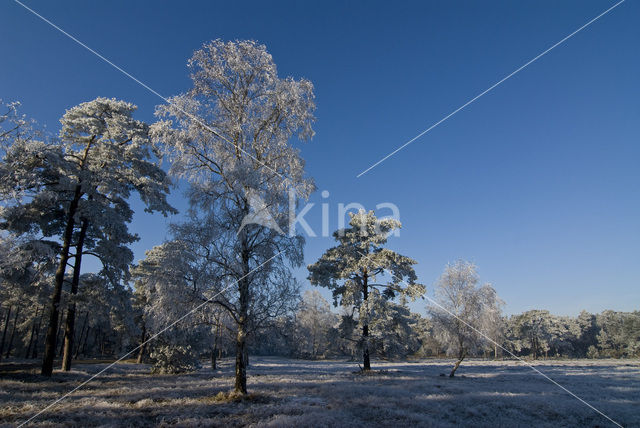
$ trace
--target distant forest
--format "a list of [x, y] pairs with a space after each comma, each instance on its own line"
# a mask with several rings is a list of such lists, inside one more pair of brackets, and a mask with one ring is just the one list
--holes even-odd
[[[608, 310], [596, 315], [583, 311], [576, 317], [556, 316], [545, 310], [532, 310], [520, 314], [502, 318], [498, 336], [494, 339], [500, 346], [488, 342], [473, 356], [488, 358], [510, 358], [505, 349], [517, 356], [531, 358], [640, 358], [640, 312], [618, 312]], [[297, 310], [270, 321], [249, 337], [249, 353], [255, 355], [274, 355], [313, 359], [349, 357], [358, 360], [360, 353], [361, 339], [354, 314], [343, 312], [339, 314], [332, 311], [329, 304], [316, 290], [305, 292]], [[126, 288], [115, 289], [94, 281], [80, 288], [77, 307], [78, 323], [73, 353], [75, 358], [116, 358], [138, 345], [143, 337], [142, 314], [134, 292]], [[405, 305], [391, 304], [384, 315], [371, 324], [370, 350], [376, 359], [403, 359], [415, 357], [444, 357], [447, 348], [434, 337], [431, 319], [409, 311]], [[40, 358], [43, 351], [46, 314], [46, 292], [41, 295], [20, 296], [3, 300], [1, 349], [3, 357]], [[215, 320], [192, 326], [190, 349], [199, 360], [234, 355], [235, 338], [231, 322], [222, 316]], [[161, 339], [148, 344], [145, 352], [132, 356], [147, 361], [168, 344]], [[64, 332], [62, 315], [58, 333], [58, 356], [62, 355]]]

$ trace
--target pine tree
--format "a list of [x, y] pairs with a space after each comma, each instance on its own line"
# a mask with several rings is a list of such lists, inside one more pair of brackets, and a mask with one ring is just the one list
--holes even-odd
[[[361, 331], [364, 370], [370, 370], [369, 324], [376, 315], [375, 306], [398, 296], [415, 298], [425, 293], [424, 286], [415, 282], [417, 277], [413, 268], [416, 261], [383, 247], [386, 243], [389, 233], [402, 226], [398, 220], [387, 218], [378, 220], [374, 213], [361, 210], [357, 213], [350, 213], [350, 227], [336, 231], [333, 236], [338, 241], [338, 245], [326, 251], [316, 263], [308, 266], [309, 278], [312, 285], [323, 286], [333, 291], [334, 305], [339, 303], [346, 307], [352, 306], [358, 310], [358, 320]], [[377, 279], [387, 280], [377, 284]]]
[[[4, 228], [16, 234], [38, 233], [42, 236], [56, 238], [59, 242], [58, 262], [49, 309], [49, 324], [46, 336], [42, 374], [48, 376], [52, 374], [62, 290], [70, 259], [75, 256], [71, 286], [71, 295], [77, 294], [82, 255], [89, 253], [103, 261], [105, 275], [115, 282], [125, 276], [132, 256], [126, 245], [137, 240], [137, 236], [129, 233], [127, 225], [131, 220], [133, 213], [127, 201], [132, 192], [137, 192], [149, 212], [158, 211], [165, 214], [176, 211], [165, 200], [170, 185], [165, 173], [156, 162], [160, 155], [151, 144], [147, 125], [132, 118], [136, 106], [112, 99], [99, 98], [68, 110], [61, 120], [60, 139], [43, 142], [18, 136], [10, 142], [0, 165], [0, 196], [9, 203], [0, 212]], [[65, 345], [64, 369], [69, 370], [75, 317], [75, 304], [71, 301], [68, 311], [66, 327], [68, 341]]]

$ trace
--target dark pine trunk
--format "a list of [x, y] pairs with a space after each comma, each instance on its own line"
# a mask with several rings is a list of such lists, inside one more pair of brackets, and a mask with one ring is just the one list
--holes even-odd
[[[367, 371], [371, 369], [370, 361], [369, 344], [369, 330], [368, 323], [365, 323], [362, 328], [363, 344], [363, 370]], [[366, 307], [368, 299], [368, 273], [365, 267], [363, 274], [363, 303]]]
[[9, 358], [15, 334], [18, 318], [20, 311], [20, 307], [18, 307], [17, 306], [15, 315], [11, 334], [8, 344], [7, 350], [5, 356], [5, 358]]
[[25, 353], [25, 359], [29, 358], [29, 357], [34, 340], [35, 334], [37, 327], [37, 321], [39, 309], [36, 305], [36, 312], [32, 322], [32, 324], [28, 346]]
[[68, 305], [65, 329], [64, 349], [63, 353], [62, 368], [65, 371], [69, 371], [71, 367], [72, 354], [75, 331], [75, 320], [76, 306], [74, 298], [77, 294], [81, 269], [82, 254], [84, 247], [84, 241], [87, 233], [88, 223], [86, 219], [83, 219], [76, 246], [76, 250], [71, 288], [71, 300]]
[[87, 329], [89, 311], [86, 311], [83, 324], [80, 333], [79, 339], [76, 345], [76, 348], [73, 357], [73, 359], [77, 359], [80, 352], [81, 348], [86, 341], [89, 332], [88, 327]]
[[51, 376], [53, 371], [53, 366], [56, 348], [56, 339], [59, 317], [59, 307], [64, 279], [65, 274], [69, 258], [69, 254], [75, 223], [74, 219], [82, 193], [81, 188], [78, 184], [75, 190], [74, 198], [71, 202], [68, 212], [59, 263], [54, 279], [54, 289], [52, 295], [50, 306], [50, 318], [45, 340], [45, 344], [44, 355], [41, 374], [45, 376]]
[[12, 312], [12, 308], [10, 305], [7, 310], [3, 331], [2, 339], [0, 343], [0, 360], [1, 360], [4, 349], [7, 331], [10, 320], [11, 310]]
[[45, 306], [43, 305], [41, 309], [41, 311], [37, 326], [35, 333], [34, 344], [31, 357], [32, 359], [36, 359], [38, 354], [39, 335], [42, 327], [42, 321], [44, 316]]
[[[63, 310], [60, 315], [59, 319], [60, 323], [58, 329], [58, 333], [56, 337], [56, 344], [59, 344], [58, 356], [61, 358], [63, 354], [64, 348], [65, 331], [63, 327], [64, 326], [65, 316], [65, 311]], [[62, 339], [58, 339], [60, 338], [60, 332], [62, 335]]]

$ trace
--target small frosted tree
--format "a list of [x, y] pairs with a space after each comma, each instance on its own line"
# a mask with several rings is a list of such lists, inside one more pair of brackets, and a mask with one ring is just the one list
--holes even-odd
[[436, 285], [435, 293], [438, 304], [432, 304], [427, 307], [428, 311], [431, 316], [435, 335], [439, 342], [445, 346], [447, 354], [456, 356], [457, 360], [449, 375], [453, 378], [456, 371], [466, 356], [475, 352], [482, 347], [495, 319], [496, 313], [500, 312], [501, 302], [493, 288], [488, 284], [478, 287], [479, 278], [476, 271], [476, 266], [471, 263], [460, 260], [453, 264], [447, 265]]
[[[391, 232], [402, 226], [398, 220], [388, 218], [378, 219], [373, 212], [361, 210], [357, 213], [350, 213], [350, 227], [336, 231], [333, 237], [338, 241], [338, 245], [326, 251], [316, 263], [308, 266], [310, 283], [314, 285], [325, 287], [333, 291], [335, 305], [339, 303], [346, 307], [352, 306], [358, 310], [358, 321], [362, 331], [363, 369], [370, 370], [369, 325], [372, 319], [377, 316], [375, 307], [397, 296], [414, 299], [424, 293], [425, 289], [423, 285], [416, 283], [417, 277], [413, 268], [416, 261], [384, 247]], [[379, 283], [377, 279], [385, 281]]]
[[331, 312], [329, 304], [321, 295], [317, 290], [307, 290], [303, 295], [303, 299], [296, 315], [297, 343], [298, 353], [304, 356], [308, 356], [315, 359], [327, 353], [329, 349], [329, 331], [338, 321], [337, 315]]

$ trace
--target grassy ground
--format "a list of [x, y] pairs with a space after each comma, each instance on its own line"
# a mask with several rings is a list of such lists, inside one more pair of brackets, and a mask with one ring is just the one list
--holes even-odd
[[[65, 427], [72, 426], [225, 426], [307, 427], [438, 426], [573, 426], [602, 427], [614, 424], [520, 362], [467, 361], [463, 364], [454, 379], [441, 375], [449, 372], [452, 362], [441, 360], [393, 363], [374, 362], [374, 372], [367, 375], [357, 374], [357, 364], [338, 361], [309, 361], [253, 357], [248, 382], [250, 396], [237, 400], [225, 394], [233, 387], [233, 362], [225, 359], [217, 372], [205, 367], [193, 374], [150, 376], [148, 366], [120, 363], [33, 420], [27, 426]], [[640, 426], [640, 362], [627, 360], [536, 361], [537, 368], [623, 426]], [[17, 426], [108, 364], [104, 362], [96, 363], [81, 362], [69, 373], [55, 372], [51, 379], [42, 379], [35, 367], [17, 363], [0, 364], [0, 426]]]

